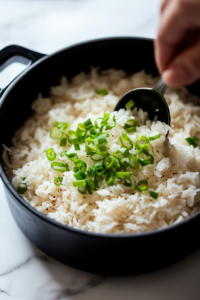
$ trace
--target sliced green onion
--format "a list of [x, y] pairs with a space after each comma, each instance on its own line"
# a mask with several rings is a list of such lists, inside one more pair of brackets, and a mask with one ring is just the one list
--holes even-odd
[[104, 165], [100, 162], [96, 163], [93, 167], [95, 169], [95, 173], [99, 176], [103, 175], [105, 173], [105, 169]]
[[127, 110], [131, 109], [135, 104], [133, 100], [131, 100], [127, 102], [125, 106]]
[[136, 119], [128, 119], [123, 128], [126, 129], [133, 127], [137, 127], [139, 123], [138, 122]]
[[[104, 119], [100, 117], [98, 117], [95, 121], [94, 123], [96, 128], [100, 128], [101, 126], [101, 124]], [[101, 121], [99, 125], [98, 120], [102, 120]]]
[[85, 173], [87, 166], [85, 162], [81, 160], [74, 166], [73, 170], [76, 174], [78, 171], [82, 171], [80, 172]]
[[88, 185], [90, 189], [91, 190], [96, 190], [96, 187], [95, 182], [91, 179], [87, 179], [85, 180], [86, 184], [86, 188], [88, 191]]
[[96, 94], [100, 95], [104, 95], [104, 96], [109, 94], [109, 93], [106, 89], [96, 90], [98, 89], [95, 90]]
[[55, 123], [55, 127], [57, 127], [60, 131], [64, 132], [65, 130], [70, 128], [70, 124], [69, 123], [61, 122], [57, 122]]
[[79, 180], [74, 182], [73, 183], [73, 187], [82, 187], [86, 185], [86, 181], [84, 180]]
[[89, 137], [89, 139], [88, 137], [85, 141], [85, 150], [87, 155], [95, 154], [93, 153], [96, 152], [97, 148], [97, 146], [95, 140], [93, 140], [93, 139]]
[[136, 156], [131, 154], [129, 154], [128, 157], [129, 161], [129, 165], [131, 168], [136, 170], [137, 168], [138, 170], [140, 165], [138, 160]]
[[127, 150], [131, 150], [133, 148], [133, 144], [129, 137], [128, 137], [126, 133], [123, 133], [122, 136], [119, 137], [121, 143], [123, 147], [129, 149]]
[[80, 180], [85, 179], [85, 174], [83, 172], [79, 171], [78, 172], [74, 174], [74, 177], [77, 179], [75, 180]]
[[115, 177], [115, 173], [111, 170], [110, 169], [106, 171], [105, 180], [107, 185], [109, 186], [113, 185]]
[[63, 131], [62, 133], [57, 127], [53, 127], [50, 132], [50, 137], [53, 139], [61, 139], [63, 135]]
[[24, 194], [27, 190], [27, 188], [26, 183], [21, 183], [19, 187], [18, 185], [17, 192], [20, 194]]
[[[154, 162], [154, 157], [148, 152], [144, 149], [140, 149], [142, 150], [138, 151], [137, 156], [137, 158], [139, 162], [142, 165], [140, 166], [145, 166], [149, 164], [153, 164]], [[141, 156], [143, 153], [145, 156], [143, 159]]]
[[105, 133], [106, 134], [102, 134], [98, 136], [97, 141], [98, 139], [98, 144], [104, 143], [108, 143], [107, 142], [106, 138], [110, 135], [108, 135]]
[[53, 148], [49, 148], [46, 152], [46, 155], [49, 161], [52, 161], [56, 159], [56, 154]]
[[116, 172], [116, 178], [122, 179], [126, 179], [131, 180], [131, 176], [130, 172]]
[[108, 152], [104, 152], [98, 151], [96, 152], [95, 153], [91, 155], [91, 159], [94, 161], [98, 161], [102, 160], [110, 155], [109, 154]]
[[109, 119], [105, 119], [105, 125], [103, 125], [107, 127], [105, 128], [108, 130], [110, 130], [116, 126], [116, 122], [115, 115], [114, 115], [112, 120], [113, 124], [111, 124], [109, 123]]
[[131, 133], [136, 131], [136, 127], [129, 127], [131, 128], [127, 128], [126, 131], [127, 133]]
[[150, 141], [155, 140], [161, 137], [161, 134], [158, 134], [154, 136], [150, 136], [149, 139]]
[[151, 197], [155, 199], [157, 199], [159, 194], [160, 193], [154, 192], [156, 191], [151, 191], [150, 194]]
[[78, 163], [80, 160], [78, 157], [77, 153], [68, 153], [70, 154], [65, 153], [65, 155], [67, 158], [75, 163]]
[[110, 113], [108, 113], [104, 112], [104, 120], [106, 118], [110, 118]]
[[60, 157], [62, 157], [66, 155], [67, 151], [68, 150], [64, 150], [60, 155]]
[[114, 156], [110, 156], [106, 158], [104, 162], [104, 164], [106, 168], [106, 169], [110, 169], [114, 168], [116, 169], [120, 168], [120, 165], [118, 159], [117, 160]]
[[54, 183], [57, 187], [58, 186], [62, 185], [63, 177], [58, 177], [54, 179]]
[[95, 128], [94, 126], [90, 128], [89, 131], [91, 135], [95, 135], [98, 136], [99, 132], [98, 134], [96, 127]]
[[102, 144], [98, 144], [98, 148], [101, 152], [106, 151], [107, 151], [107, 148], [106, 143], [100, 143]]
[[128, 179], [125, 179], [125, 185], [130, 187], [132, 185], [132, 181]]
[[127, 148], [121, 148], [113, 152], [113, 156], [118, 159], [122, 158], [123, 157], [128, 157], [129, 151]]
[[189, 137], [185, 139], [189, 145], [191, 145], [195, 148], [196, 148], [199, 142], [199, 139], [195, 137], [191, 137], [193, 138]]
[[78, 190], [80, 194], [86, 194], [86, 187], [78, 187]]
[[24, 178], [21, 180], [25, 181], [26, 179], [26, 177], [22, 177]]
[[79, 123], [77, 126], [76, 133], [78, 133], [86, 131], [86, 129], [83, 123]]
[[64, 146], [65, 147], [67, 142], [67, 138], [62, 138], [60, 142], [60, 146]]
[[141, 192], [148, 190], [148, 184], [147, 180], [142, 180], [140, 181], [135, 185], [134, 190], [137, 190]]
[[144, 135], [137, 135], [136, 138], [135, 144], [135, 148], [138, 150], [143, 149], [148, 150], [149, 144], [149, 139]]
[[83, 123], [87, 131], [88, 130], [92, 127], [93, 127], [93, 125], [90, 118]]
[[56, 171], [63, 172], [69, 171], [68, 165], [67, 163], [63, 163], [55, 162], [51, 164], [51, 168]]
[[119, 160], [120, 163], [123, 167], [124, 168], [126, 169], [129, 165], [128, 159], [123, 157]]
[[81, 131], [83, 132], [79, 132], [78, 135], [78, 140], [81, 145], [82, 142], [83, 144], [86, 136], [86, 131]]
[[71, 144], [78, 144], [79, 143], [78, 134], [74, 131], [69, 131], [68, 135], [68, 139]]
[[80, 145], [78, 144], [74, 144], [75, 151], [76, 150], [80, 150]]

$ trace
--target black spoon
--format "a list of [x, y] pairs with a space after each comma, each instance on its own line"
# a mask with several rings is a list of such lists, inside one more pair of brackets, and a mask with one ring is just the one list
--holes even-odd
[[140, 108], [144, 111], [148, 112], [148, 115], [149, 119], [153, 121], [156, 115], [157, 115], [157, 120], [158, 120], [167, 124], [168, 125], [170, 125], [171, 118], [170, 113], [168, 106], [164, 97], [164, 93], [167, 88], [167, 84], [166, 86], [161, 76], [161, 78], [156, 84], [153, 88], [138, 88], [130, 91], [123, 95], [122, 97], [117, 104], [114, 110], [115, 111], [117, 111], [122, 108], [125, 108], [126, 103], [131, 100], [133, 100], [135, 104], [134, 108], [135, 107]]

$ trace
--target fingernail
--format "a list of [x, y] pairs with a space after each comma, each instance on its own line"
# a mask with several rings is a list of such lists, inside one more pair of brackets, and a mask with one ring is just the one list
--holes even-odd
[[166, 83], [171, 86], [181, 86], [185, 85], [190, 84], [190, 83], [192, 79], [190, 74], [181, 66], [175, 65], [173, 65], [167, 70], [163, 72], [163, 78]]

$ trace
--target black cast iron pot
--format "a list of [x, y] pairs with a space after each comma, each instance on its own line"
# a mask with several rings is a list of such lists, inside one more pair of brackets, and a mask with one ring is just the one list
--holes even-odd
[[[86, 232], [63, 225], [50, 219], [36, 210], [23, 200], [8, 180], [0, 163], [0, 175], [3, 181], [7, 200], [12, 214], [17, 224], [29, 240], [48, 255], [63, 263], [76, 268], [93, 273], [113, 275], [128, 275], [152, 271], [169, 265], [176, 262], [196, 250], [200, 245], [199, 233], [200, 223], [200, 212], [177, 225], [163, 229], [140, 234], [110, 235]], [[148, 74], [159, 75], [154, 60], [153, 41], [148, 39], [128, 38], [109, 38], [83, 43], [67, 48], [48, 56], [17, 46], [8, 46], [0, 51], [0, 70], [13, 61], [26, 63], [30, 61], [29, 67], [5, 89], [0, 92], [1, 101], [0, 106], [0, 145], [5, 144], [9, 147], [15, 131], [32, 114], [31, 103], [41, 91], [43, 96], [47, 96], [51, 86], [58, 85], [60, 78], [64, 75], [70, 79], [81, 71], [90, 72], [90, 66], [96, 67], [100, 66], [102, 71], [111, 68], [124, 70], [129, 74], [145, 69]], [[200, 82], [188, 88], [191, 92], [200, 96]], [[2, 155], [2, 146], [0, 146], [0, 158]]]

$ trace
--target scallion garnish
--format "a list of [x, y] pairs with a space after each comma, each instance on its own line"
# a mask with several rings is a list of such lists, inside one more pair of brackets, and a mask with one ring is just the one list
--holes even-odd
[[140, 166], [145, 166], [149, 164], [153, 164], [154, 162], [154, 157], [148, 152], [144, 149], [140, 149], [142, 150], [138, 151], [137, 156], [137, 158], [139, 162], [142, 165]]
[[106, 89], [96, 90], [98, 89], [95, 90], [96, 94], [105, 96], [109, 94], [109, 93]]
[[155, 199], [157, 199], [159, 194], [160, 193], [154, 192], [156, 191], [151, 191], [150, 194], [151, 197]]
[[161, 134], [158, 134], [154, 136], [150, 136], [149, 139], [150, 141], [155, 140], [161, 137]]
[[80, 145], [78, 144], [74, 144], [74, 149], [77, 150], [75, 151], [80, 150]]
[[60, 141], [60, 146], [61, 146], [65, 147], [67, 142], [67, 138], [62, 138]]
[[86, 179], [86, 189], [89, 187], [87, 187], [88, 185], [91, 190], [96, 190], [96, 186], [94, 181], [91, 179]]
[[52, 161], [56, 159], [56, 154], [53, 148], [49, 148], [46, 152], [46, 155], [49, 161]]
[[20, 194], [24, 194], [27, 190], [27, 188], [26, 183], [21, 183], [19, 187], [18, 185], [17, 192]]
[[89, 136], [85, 141], [85, 147], [86, 155], [90, 155], [95, 154], [93, 153], [97, 151], [97, 142], [91, 138]]
[[133, 100], [128, 101], [125, 105], [126, 109], [128, 110], [132, 108], [135, 104]]
[[123, 147], [129, 149], [127, 150], [131, 150], [133, 148], [133, 144], [131, 140], [127, 135], [126, 133], [123, 133], [122, 136], [119, 137], [121, 143]]
[[80, 180], [85, 179], [85, 174], [83, 172], [79, 171], [78, 172], [74, 174], [74, 177], [77, 179], [75, 180]]
[[87, 166], [85, 162], [81, 160], [74, 166], [73, 170], [76, 174], [78, 171], [82, 171], [80, 172], [85, 173]]
[[73, 183], [73, 187], [82, 187], [86, 185], [86, 181], [84, 180], [79, 180], [74, 182]]
[[189, 137], [185, 139], [189, 145], [191, 145], [195, 148], [196, 148], [199, 142], [199, 139], [195, 137], [191, 137], [193, 138]]
[[139, 150], [143, 149], [148, 150], [149, 144], [149, 139], [144, 135], [137, 135], [136, 138], [135, 143], [135, 147], [138, 151]]
[[60, 157], [62, 157], [66, 155], [67, 151], [68, 150], [64, 150], [60, 155]]
[[113, 185], [115, 178], [115, 173], [110, 169], [106, 171], [105, 179], [106, 183], [106, 184], [110, 186]]
[[80, 194], [86, 194], [86, 187], [82, 186], [84, 187], [78, 187], [78, 190]]
[[69, 143], [74, 144], [78, 144], [79, 143], [78, 134], [74, 131], [69, 131], [68, 135], [68, 139]]
[[26, 179], [26, 177], [22, 177], [24, 178], [21, 180], [25, 181]]
[[91, 121], [91, 119], [86, 120], [83, 124], [85, 126], [86, 130], [89, 130], [92, 126], [93, 128], [93, 125]]
[[104, 152], [98, 151], [96, 152], [95, 153], [91, 155], [91, 159], [94, 161], [98, 161], [102, 160], [110, 155], [109, 154], [108, 152]]
[[110, 156], [105, 159], [104, 164], [107, 170], [108, 169], [112, 169], [112, 168], [116, 169], [120, 168], [120, 165], [118, 159], [117, 160], [114, 156]]
[[67, 163], [63, 163], [55, 162], [51, 164], [51, 168], [56, 171], [63, 172], [69, 171], [68, 165]]
[[83, 123], [79, 123], [76, 130], [76, 133], [78, 133], [86, 131], [86, 129]]
[[53, 139], [61, 139], [63, 136], [63, 132], [60, 131], [57, 127], [53, 127], [50, 132], [50, 137]]
[[63, 177], [58, 177], [54, 179], [54, 183], [57, 187], [58, 186], [62, 185]]
[[136, 170], [137, 168], [138, 170], [140, 165], [138, 160], [136, 156], [131, 154], [129, 154], [128, 157], [129, 161], [129, 165], [131, 168]]
[[134, 190], [137, 190], [141, 192], [148, 190], [148, 181], [146, 180], [142, 180], [140, 181], [135, 185]]

